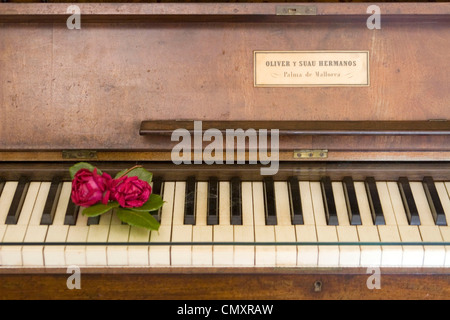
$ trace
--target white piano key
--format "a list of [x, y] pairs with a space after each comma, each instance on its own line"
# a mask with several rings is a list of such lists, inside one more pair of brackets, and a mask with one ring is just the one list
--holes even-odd
[[[435, 225], [429, 205], [422, 182], [410, 182], [410, 184], [413, 195], [418, 211], [421, 223], [418, 227], [422, 242], [432, 242], [443, 243], [443, 239], [440, 232], [439, 226]], [[423, 246], [424, 251], [423, 264], [424, 267], [441, 267], [444, 265], [446, 252], [444, 246], [428, 245]]]
[[[0, 249], [1, 258], [3, 266], [23, 266], [22, 251], [22, 245], [3, 245]], [[27, 229], [27, 225], [8, 225], [5, 231], [3, 239], [3, 243], [23, 243]]]
[[[219, 184], [219, 225], [213, 225], [213, 242], [225, 242], [230, 243], [234, 242], [234, 227], [230, 223], [230, 183], [227, 181], [221, 181]], [[215, 245], [213, 248], [213, 266], [224, 266], [226, 267], [234, 265], [234, 247], [231, 245]]]
[[[31, 182], [27, 193], [16, 225], [7, 225], [3, 239], [4, 242], [24, 243], [26, 233], [28, 225], [39, 190], [40, 184], [39, 182]], [[3, 265], [12, 266], [23, 266], [23, 262], [22, 253], [23, 245], [10, 245], [6, 246], [2, 246], [0, 249], [1, 258]]]
[[241, 186], [242, 198], [242, 217], [243, 225], [234, 225], [234, 236], [235, 242], [248, 243], [252, 243], [252, 245], [236, 245], [234, 248], [234, 262], [235, 266], [255, 266], [255, 245], [253, 244], [255, 241], [253, 207], [253, 199], [252, 182], [242, 182]]
[[[173, 210], [175, 199], [174, 200], [175, 190], [175, 182], [164, 182], [163, 199], [165, 203], [161, 209], [161, 219], [160, 224], [166, 226], [171, 226], [173, 223]], [[185, 186], [181, 186], [181, 189], [185, 188]], [[184, 203], [184, 198], [183, 200], [183, 205]]]
[[[182, 202], [183, 207], [184, 205], [184, 191], [179, 193], [178, 198], [175, 200], [175, 182], [164, 182], [163, 200], [166, 201], [161, 210], [161, 224], [158, 231], [153, 231], [150, 233], [149, 262], [151, 266], [171, 266], [171, 246], [167, 245], [152, 245], [152, 243], [170, 243], [172, 235], [172, 223], [175, 223], [175, 219], [172, 222], [173, 215], [174, 204], [177, 200]], [[185, 186], [182, 186], [178, 188], [184, 190]], [[178, 226], [183, 223], [183, 221], [179, 222]]]
[[108, 240], [109, 226], [103, 225], [97, 224], [99, 225], [93, 225], [89, 226], [88, 237], [87, 235], [86, 256], [86, 264], [89, 266], [105, 266], [108, 264], [106, 256], [106, 245], [99, 245], [101, 246], [93, 245], [88, 244], [94, 242], [99, 242], [106, 243]]
[[68, 205], [71, 197], [72, 183], [70, 182], [63, 182], [63, 184], [57, 206], [53, 223], [49, 228], [52, 226], [58, 225], [56, 226], [64, 225], [64, 221]]
[[173, 213], [173, 221], [171, 242], [173, 243], [171, 250], [171, 260], [172, 266], [192, 266], [192, 245], [178, 244], [177, 243], [192, 243], [192, 225], [184, 225], [185, 188], [185, 182], [176, 182], [175, 191]]
[[[204, 267], [208, 266], [212, 266], [213, 262], [213, 252], [212, 245], [200, 245], [192, 247], [192, 266], [200, 266]], [[212, 243], [213, 239], [212, 226], [193, 226], [193, 233], [192, 237], [194, 242], [199, 242]]]
[[[274, 226], [275, 230], [275, 242], [296, 243], [296, 238], [295, 228], [292, 224], [291, 214], [289, 206], [289, 196], [287, 183], [276, 181], [274, 184], [277, 215], [277, 225]], [[297, 247], [293, 245], [278, 245], [276, 248], [276, 266], [295, 266], [297, 263]]]
[[42, 219], [43, 212], [50, 188], [51, 184], [51, 182], [42, 182], [40, 185], [39, 189], [31, 215], [29, 222], [29, 225], [33, 225], [35, 226], [40, 225], [41, 217]]
[[70, 245], [70, 243], [82, 243], [87, 242], [89, 227], [87, 224], [88, 217], [83, 214], [84, 209], [82, 206], [78, 215], [77, 221], [75, 226], [70, 226], [69, 229], [66, 242], [67, 244], [65, 251], [65, 260], [67, 265], [86, 266], [86, 245]]
[[[339, 242], [355, 243], [355, 244], [359, 243], [359, 239], [356, 226], [351, 226], [350, 223], [347, 208], [346, 199], [342, 182], [332, 182], [333, 193], [336, 207], [339, 224], [336, 228]], [[339, 246], [339, 265], [342, 267], [358, 267], [360, 264], [360, 254], [361, 256], [360, 245], [347, 245]]]
[[317, 235], [318, 242], [332, 242], [337, 244], [335, 245], [319, 245], [318, 266], [321, 267], [339, 267], [339, 253], [340, 249], [338, 243], [338, 237], [337, 235], [336, 226], [330, 226], [326, 224], [325, 211], [323, 204], [321, 187], [320, 182], [310, 182], [311, 192]]
[[27, 246], [26, 243], [44, 243], [48, 229], [48, 226], [34, 225], [29, 225], [24, 240], [24, 245], [22, 249], [22, 257], [24, 266], [45, 266], [43, 251], [45, 246], [41, 245], [37, 246], [35, 245]]
[[[130, 226], [129, 243], [144, 243], [148, 245], [130, 245], [128, 248], [128, 261], [130, 266], [149, 266], [149, 254], [148, 243], [150, 239], [150, 230], [134, 226]], [[151, 232], [157, 232], [156, 230]]]
[[313, 206], [311, 192], [310, 182], [308, 181], [299, 181], [299, 185], [301, 197], [302, 206], [302, 210], [304, 217], [304, 225], [315, 225], [315, 222]]
[[[413, 225], [409, 225], [398, 185], [396, 182], [387, 182], [387, 185], [396, 221], [398, 226], [398, 231], [400, 236], [401, 242], [408, 243], [421, 243], [422, 241], [418, 226]], [[423, 265], [424, 249], [422, 245], [415, 246], [409, 245], [405, 245], [401, 247], [403, 251], [402, 258], [402, 266], [407, 267], [420, 267]]]
[[[106, 242], [108, 241], [108, 237], [110, 228], [111, 216], [111, 212], [108, 212], [100, 216], [99, 224], [95, 225], [90, 225], [88, 228], [87, 242], [86, 249], [86, 264], [90, 266], [107, 266], [107, 251]], [[91, 245], [88, 243], [105, 243], [105, 245]]]
[[38, 194], [41, 182], [30, 182], [30, 183], [24, 203], [18, 219], [17, 225], [20, 225], [27, 226], [29, 223]]
[[[446, 257], [446, 249], [444, 245], [424, 245], [424, 252], [423, 267], [443, 267], [445, 263]], [[443, 243], [444, 240], [441, 234], [441, 227], [437, 226], [421, 225], [419, 228], [422, 240], [425, 242], [432, 242]]]
[[[56, 210], [53, 224], [48, 227], [47, 235], [45, 241], [47, 243], [66, 243], [69, 226], [64, 225], [64, 221], [67, 208], [71, 194], [72, 182], [64, 182], [62, 187], [60, 196]], [[44, 261], [46, 266], [62, 266], [66, 265], [65, 260], [65, 246], [48, 245], [44, 247]]]
[[[384, 181], [377, 181], [376, 184], [386, 224], [387, 225], [379, 225], [378, 229], [381, 242], [392, 243], [401, 243], [401, 238], [399, 233], [396, 219], [393, 207], [391, 201], [387, 183]], [[402, 266], [403, 253], [403, 249], [401, 245], [382, 245], [382, 258], [381, 265], [384, 267], [388, 266], [393, 267], [398, 267]]]
[[[213, 248], [213, 266], [223, 266], [227, 267], [229, 266], [233, 266], [234, 262], [234, 247], [231, 245], [214, 245]], [[234, 242], [234, 233], [232, 225], [219, 225], [221, 224], [213, 226], [213, 242], [225, 243], [230, 243]]]
[[[296, 234], [296, 238], [298, 242], [303, 243], [297, 247], [297, 266], [302, 267], [317, 267], [318, 263], [318, 257], [319, 253], [317, 244], [317, 236], [316, 229], [314, 225], [296, 225], [295, 228]], [[304, 244], [306, 243], [312, 243], [311, 246]]]
[[339, 226], [348, 226], [350, 225], [348, 213], [347, 208], [346, 200], [345, 196], [342, 182], [332, 182], [332, 186], [333, 192], [336, 208], [339, 224]]
[[[3, 238], [6, 230], [6, 225], [0, 225], [0, 243], [3, 242]], [[0, 266], [2, 266], [2, 256], [0, 251]]]
[[[128, 246], [124, 245], [107, 245], [107, 260], [109, 266], [124, 266], [128, 265]], [[117, 243], [128, 243], [129, 237], [130, 227], [129, 225], [115, 224], [111, 224], [108, 238], [108, 242]]]
[[[354, 181], [355, 191], [360, 212], [362, 225], [357, 225], [358, 238], [361, 243], [380, 243], [380, 239], [378, 233], [378, 228], [373, 223], [370, 206], [366, 191], [364, 182], [358, 182]], [[360, 248], [361, 252], [360, 263], [362, 267], [379, 267], [381, 264], [381, 259], [382, 253], [381, 246], [369, 244], [371, 245], [361, 245]]]
[[[340, 245], [339, 248], [339, 265], [342, 267], [356, 267], [360, 266], [361, 253], [359, 245]], [[339, 243], [340, 242], [354, 243], [359, 244], [359, 239], [358, 234], [356, 226], [336, 226]]]
[[[65, 245], [46, 245], [44, 248], [44, 260], [46, 266], [66, 266], [65, 257]], [[66, 243], [69, 230], [69, 225], [52, 225], [48, 227], [47, 235], [45, 241], [47, 243]]]
[[[404, 245], [403, 248], [402, 262], [402, 266], [407, 267], [422, 267], [424, 262], [424, 247], [421, 245]], [[402, 242], [411, 243], [421, 243], [422, 241], [418, 226], [414, 225], [399, 225], [398, 228], [400, 236]]]
[[410, 184], [411, 189], [418, 211], [420, 219], [421, 226], [434, 226], [435, 224], [429, 205], [422, 182], [415, 182], [411, 181]]
[[46, 182], [42, 182], [39, 189], [35, 203], [33, 208], [24, 240], [24, 245], [22, 249], [23, 266], [44, 266], [44, 253], [43, 255], [44, 246], [30, 245], [25, 245], [28, 243], [44, 243], [47, 234], [48, 226], [44, 225], [40, 225], [40, 223], [50, 187], [51, 183]]
[[[235, 245], [234, 250], [234, 266], [247, 267], [251, 267], [255, 266], [255, 245]], [[235, 225], [233, 229], [234, 233], [234, 238], [235, 242], [246, 243], [251, 243], [255, 241], [254, 226], [239, 225]]]
[[[439, 229], [444, 242], [446, 243], [450, 243], [450, 227], [446, 226], [440, 226]], [[450, 245], [446, 245], [444, 246], [445, 252], [445, 256], [444, 267], [450, 267]]]
[[[207, 242], [211, 243], [213, 240], [213, 228], [211, 225], [207, 225], [207, 208], [208, 186], [208, 182], [197, 182], [196, 213], [196, 225], [193, 226], [193, 242]], [[192, 266], [212, 266], [213, 260], [213, 252], [212, 245], [201, 245], [192, 247]]]
[[[435, 182], [436, 188], [443, 207], [447, 222], [447, 226], [439, 226], [440, 233], [442, 238], [445, 243], [450, 243], [450, 225], [449, 227], [450, 221], [450, 193], [450, 189], [446, 189], [446, 184], [443, 182]], [[444, 266], [449, 268], [450, 264], [450, 245], [444, 245], [445, 255], [445, 259]]]
[[[307, 181], [299, 181], [300, 195], [301, 193], [302, 210], [304, 218], [304, 225], [296, 225], [295, 228], [297, 241], [303, 243], [317, 243], [317, 233], [315, 228], [314, 213], [311, 192], [310, 183]], [[318, 261], [318, 246], [315, 244], [310, 246], [303, 244], [297, 247], [297, 265], [303, 267], [317, 267]]]
[[[262, 182], [253, 182], [252, 188], [253, 196], [253, 206], [255, 241], [255, 266], [276, 266], [276, 247], [273, 245], [258, 245], [258, 243], [275, 243], [275, 229], [273, 225], [266, 225], [264, 201], [264, 190]], [[244, 197], [244, 190], [243, 192], [243, 199]], [[251, 195], [247, 196], [251, 198]]]
[[[401, 245], [390, 245], [386, 244], [382, 246], [381, 267], [402, 267], [403, 251]], [[378, 225], [378, 230], [381, 243], [400, 243], [401, 239], [396, 225]]]

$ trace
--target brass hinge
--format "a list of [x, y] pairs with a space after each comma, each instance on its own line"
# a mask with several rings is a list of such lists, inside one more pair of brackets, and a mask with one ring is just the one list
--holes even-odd
[[327, 158], [328, 156], [328, 150], [320, 149], [322, 150], [294, 150], [294, 154], [293, 155], [294, 159], [320, 159]]
[[315, 6], [299, 5], [294, 5], [292, 6], [277, 6], [276, 9], [276, 15], [316, 15], [317, 13], [317, 9]]
[[64, 150], [63, 149], [62, 154], [63, 159], [97, 159], [97, 151], [89, 150]]

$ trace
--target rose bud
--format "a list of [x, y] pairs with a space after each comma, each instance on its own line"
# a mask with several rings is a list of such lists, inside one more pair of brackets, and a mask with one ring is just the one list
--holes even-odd
[[152, 189], [148, 182], [141, 180], [135, 176], [131, 177], [123, 176], [123, 177], [113, 180], [111, 187], [111, 199], [117, 201], [121, 207], [128, 208], [133, 208], [140, 207], [147, 202], [151, 193]]
[[106, 205], [110, 196], [109, 185], [111, 184], [112, 180], [111, 176], [106, 173], [99, 175], [96, 168], [92, 172], [87, 169], [81, 169], [76, 173], [72, 182], [72, 191], [71, 198], [74, 204], [84, 207], [88, 207], [101, 202]]

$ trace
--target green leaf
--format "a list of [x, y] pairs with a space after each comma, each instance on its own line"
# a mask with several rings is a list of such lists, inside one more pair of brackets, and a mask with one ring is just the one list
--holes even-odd
[[149, 172], [145, 169], [141, 167], [138, 167], [132, 170], [127, 173], [127, 171], [130, 169], [124, 170], [123, 170], [116, 175], [115, 179], [117, 179], [126, 174], [127, 177], [131, 177], [136, 176], [141, 180], [151, 183], [152, 179], [152, 173]]
[[[72, 179], [74, 179], [75, 174], [81, 169], [87, 169], [92, 172], [94, 171], [95, 167], [92, 165], [88, 163], [84, 162], [80, 162], [70, 167], [69, 171]], [[100, 176], [102, 174], [101, 169], [100, 171], [97, 167], [97, 172]]]
[[154, 211], [160, 208], [164, 203], [161, 196], [156, 194], [151, 194], [148, 200], [143, 206], [136, 208], [131, 208], [129, 209], [138, 212], [145, 212]]
[[138, 212], [131, 210], [123, 208], [119, 208], [116, 212], [120, 220], [130, 225], [144, 228], [152, 230], [158, 230], [160, 225], [158, 221], [148, 212]]
[[99, 203], [84, 209], [83, 211], [83, 215], [90, 217], [94, 217], [110, 211], [111, 209], [119, 207], [119, 203], [117, 202], [111, 202], [106, 205]]

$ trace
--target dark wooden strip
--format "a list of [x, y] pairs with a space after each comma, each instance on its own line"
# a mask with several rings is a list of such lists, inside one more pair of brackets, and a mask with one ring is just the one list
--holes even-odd
[[293, 226], [294, 225], [299, 225], [304, 224], [303, 213], [302, 208], [300, 191], [298, 178], [292, 176], [288, 178], [288, 186], [290, 206], [291, 216]]
[[352, 225], [360, 225], [362, 224], [360, 212], [355, 190], [353, 179], [349, 176], [343, 178], [343, 187], [346, 200], [347, 209], [350, 223]]
[[13, 199], [7, 215], [5, 223], [8, 224], [17, 224], [22, 207], [25, 200], [26, 196], [29, 186], [29, 182], [28, 178], [22, 177], [19, 180]]
[[330, 177], [323, 177], [321, 180], [322, 195], [324, 206], [327, 224], [330, 225], [337, 225], [339, 224], [338, 220], [336, 207], [333, 193], [331, 181]]
[[412, 225], [420, 225], [420, 219], [418, 211], [410, 186], [408, 178], [404, 177], [400, 177], [398, 183], [403, 203], [409, 224]]
[[383, 211], [378, 191], [374, 177], [367, 177], [365, 180], [365, 185], [368, 199], [371, 211], [373, 223], [376, 225], [386, 225]]
[[[381, 181], [398, 181], [399, 177], [406, 176], [412, 181], [421, 181], [424, 176], [433, 176], [435, 181], [450, 181], [450, 162], [402, 162], [380, 161], [376, 162], [362, 161], [340, 162], [324, 161], [292, 162], [280, 161], [278, 173], [273, 176], [274, 181], [285, 181], [291, 176], [295, 176], [301, 181], [319, 181], [325, 172], [334, 181], [342, 180], [346, 176], [351, 176], [356, 181], [363, 181], [369, 176]], [[196, 164], [186, 165], [175, 165], [171, 162], [147, 161], [135, 162], [93, 161], [89, 163], [114, 176], [122, 170], [137, 164], [141, 165], [156, 176], [160, 176], [165, 181], [185, 181], [190, 176], [195, 176], [197, 180], [206, 181], [211, 176], [216, 176], [219, 180], [228, 181], [236, 175], [242, 179], [254, 181], [262, 181], [263, 177], [260, 170], [262, 165], [235, 164], [231, 165], [227, 164], [201, 165]], [[6, 163], [0, 162], [0, 176], [7, 181], [17, 181], [22, 176], [26, 176], [32, 181], [50, 181], [56, 175], [61, 176], [65, 181], [70, 181], [69, 168], [75, 163], [35, 162]]]
[[243, 221], [242, 216], [242, 200], [241, 181], [239, 177], [234, 177], [231, 179], [230, 188], [230, 192], [231, 218], [231, 222], [230, 220], [231, 225], [242, 225]]
[[276, 225], [277, 223], [276, 202], [274, 186], [274, 182], [272, 177], [265, 177], [263, 181], [264, 191], [265, 213], [265, 219], [266, 225]]
[[51, 225], [53, 222], [60, 196], [63, 183], [60, 177], [54, 177], [52, 181], [45, 205], [40, 224], [43, 225]]
[[[279, 129], [280, 135], [387, 135], [450, 135], [450, 121], [202, 121], [200, 126], [196, 126], [203, 132], [212, 128], [217, 129], [223, 132], [227, 129]], [[157, 120], [157, 121], [142, 121], [139, 134], [143, 135], [158, 134], [171, 135], [174, 130], [181, 128], [188, 130], [191, 134], [195, 132], [194, 121]]]
[[190, 176], [187, 180], [186, 182], [185, 197], [185, 203], [184, 220], [184, 224], [195, 225], [196, 219], [195, 215], [196, 211], [196, 182], [195, 177]]
[[445, 213], [436, 188], [435, 183], [432, 177], [428, 176], [423, 178], [423, 184], [425, 192], [435, 224], [441, 226], [446, 226], [447, 224]]
[[210, 177], [209, 181], [208, 182], [208, 190], [207, 213], [207, 224], [210, 225], [215, 225], [219, 224], [219, 183], [217, 178], [215, 177]]

